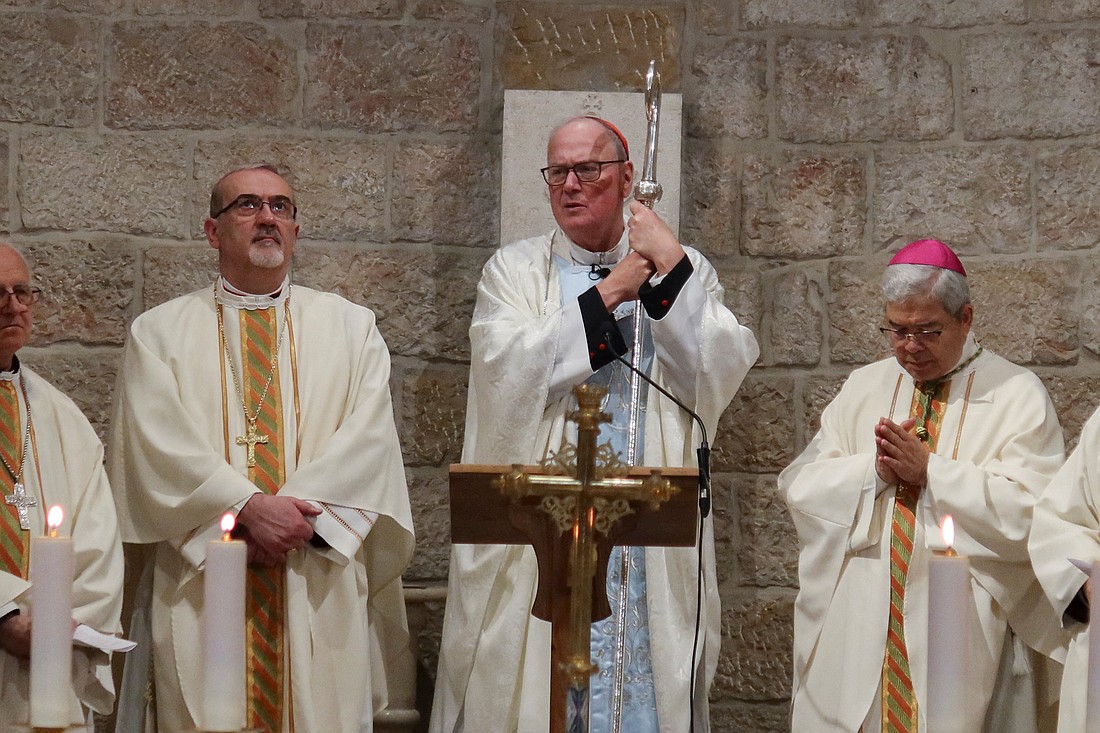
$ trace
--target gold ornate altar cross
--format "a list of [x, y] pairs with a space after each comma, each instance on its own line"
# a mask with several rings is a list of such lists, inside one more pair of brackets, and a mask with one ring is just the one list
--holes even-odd
[[[579, 408], [567, 416], [578, 426], [577, 446], [567, 447], [536, 466], [451, 466], [452, 541], [456, 543], [532, 544], [539, 567], [538, 589], [532, 614], [553, 624], [551, 656], [551, 733], [572, 730], [587, 730], [587, 696], [589, 675], [595, 671], [590, 658], [591, 623], [610, 614], [605, 589], [607, 560], [613, 545], [694, 546], [697, 521], [697, 470], [677, 468], [632, 468], [620, 462], [608, 444], [598, 445], [599, 426], [611, 418], [599, 408], [606, 390], [589, 384], [574, 388]], [[583, 728], [575, 725], [583, 714]]]

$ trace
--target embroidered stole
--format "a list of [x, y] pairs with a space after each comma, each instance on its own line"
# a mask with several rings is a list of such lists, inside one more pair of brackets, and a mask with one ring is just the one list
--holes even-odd
[[[248, 726], [264, 733], [280, 733], [283, 728], [285, 701], [284, 692], [287, 686], [285, 628], [286, 602], [286, 568], [282, 564], [271, 567], [251, 563], [248, 567], [246, 601], [246, 665], [248, 700]], [[263, 310], [240, 309], [241, 358], [247, 414], [255, 414], [269, 377], [271, 382], [259, 411], [257, 431], [268, 437], [268, 442], [255, 444], [255, 466], [248, 467], [248, 479], [266, 494], [275, 494], [285, 482], [284, 438], [279, 370], [272, 375], [272, 357], [278, 339], [276, 307]]]
[[[916, 733], [918, 720], [917, 703], [910, 668], [904, 632], [905, 591], [908, 571], [913, 549], [915, 528], [915, 511], [921, 488], [901, 482], [896, 491], [890, 538], [890, 609], [882, 677], [882, 730], [886, 733]], [[914, 431], [930, 452], [935, 452], [950, 386], [950, 379], [933, 383], [916, 383], [909, 416], [916, 420]]]
[[[28, 574], [30, 532], [21, 528], [18, 507], [4, 500], [0, 505], [0, 570], [26, 579]], [[7, 463], [18, 471], [23, 445], [23, 428], [18, 397], [14, 381], [0, 379], [0, 448]], [[5, 497], [13, 496], [15, 480], [5, 468], [0, 468], [0, 493]]]

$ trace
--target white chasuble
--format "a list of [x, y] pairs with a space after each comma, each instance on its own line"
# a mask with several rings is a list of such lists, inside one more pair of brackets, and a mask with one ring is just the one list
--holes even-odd
[[[948, 513], [955, 519], [955, 550], [970, 558], [974, 606], [956, 611], [966, 619], [975, 674], [966, 684], [973, 703], [960, 731], [982, 733], [997, 683], [1027, 687], [1032, 665], [1042, 660], [1015, 643], [1009, 631], [1035, 650], [1063, 658], [1065, 640], [1029, 566], [1026, 544], [1035, 499], [1063, 459], [1062, 432], [1045, 389], [1034, 374], [986, 351], [953, 377], [935, 452], [929, 457], [927, 481], [916, 506], [914, 546], [906, 586], [904, 625], [921, 731], [925, 731], [928, 615], [928, 560], [933, 549], [943, 549], [939, 526]], [[876, 475], [874, 426], [882, 416], [899, 423], [907, 417], [914, 390], [913, 381], [892, 358], [855, 370], [821, 417], [821, 428], [805, 451], [779, 476], [779, 489], [791, 512], [799, 539], [799, 591], [795, 606], [794, 675], [792, 697], [792, 730], [854, 732], [876, 724], [889, 611], [889, 531], [896, 486], [885, 486]], [[1034, 720], [1018, 719], [1011, 730], [1036, 730]], [[965, 356], [976, 349], [971, 338]]]
[[[234, 296], [218, 285], [229, 355], [240, 358], [239, 321], [233, 308], [275, 306], [283, 329], [284, 299], [289, 296], [291, 322], [278, 353], [286, 481], [277, 493], [313, 502], [324, 510], [313, 524], [328, 548], [307, 547], [289, 554], [286, 565], [286, 653], [290, 717], [286, 729], [298, 733], [355, 733], [387, 704], [385, 670], [408, 638], [399, 578], [411, 555], [413, 538], [409, 503], [389, 392], [389, 355], [371, 312], [337, 296], [298, 286], [282, 288], [278, 297]], [[116, 405], [109, 461], [124, 540], [155, 547], [151, 608], [157, 721], [162, 733], [193, 729], [200, 704], [201, 662], [197, 640], [202, 607], [202, 570], [205, 540], [217, 535], [220, 516], [239, 507], [257, 490], [247, 477], [247, 447], [235, 441], [249, 430], [228, 371], [227, 357], [220, 339], [212, 290], [208, 288], [158, 306], [135, 319], [128, 339]], [[341, 513], [358, 517], [369, 534], [341, 520]]]
[[[123, 562], [117, 520], [103, 463], [103, 445], [77, 405], [23, 364], [16, 374], [2, 373], [0, 377], [24, 380], [31, 409], [31, 432], [21, 480], [33, 504], [27, 507], [31, 535], [41, 536], [46, 530], [46, 511], [54, 504], [62, 506], [65, 517], [58, 534], [72, 538], [75, 561], [72, 614], [75, 621], [107, 635], [121, 634], [119, 619], [122, 605]], [[83, 726], [90, 711], [107, 714], [113, 709], [114, 689], [108, 653], [86, 646], [74, 646], [70, 721], [73, 726]], [[28, 719], [29, 663], [0, 650], [0, 733], [25, 733]], [[33, 617], [30, 583], [16, 575], [0, 571], [0, 610], [13, 605]], [[26, 413], [21, 391], [20, 396], [21, 425], [25, 425]]]
[[[1035, 570], [1047, 596], [1059, 614], [1063, 614], [1088, 578], [1087, 574], [1070, 563], [1071, 558], [1088, 563], [1100, 561], [1100, 410], [1093, 413], [1083, 428], [1078, 445], [1044, 491], [1036, 507], [1030, 542], [1030, 550]], [[1073, 634], [1062, 680], [1058, 733], [1085, 733], [1090, 626], [1061, 616], [1067, 631]]]

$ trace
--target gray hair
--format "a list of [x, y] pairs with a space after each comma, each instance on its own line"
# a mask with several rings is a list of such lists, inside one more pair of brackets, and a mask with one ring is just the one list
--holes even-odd
[[242, 171], [255, 170], [266, 170], [282, 177], [282, 175], [276, 166], [266, 163], [259, 163], [257, 164], [251, 164], [236, 168], [224, 174], [213, 186], [211, 191], [209, 215], [213, 217], [224, 207], [225, 203], [222, 196], [221, 187], [222, 183], [230, 176]]
[[601, 118], [590, 115], [573, 116], [558, 125], [551, 132], [548, 141], [553, 139], [555, 135], [567, 126], [578, 121], [590, 121], [595, 123], [603, 129], [604, 137], [612, 146], [617, 159], [626, 160], [630, 158], [623, 142], [619, 135], [609, 123]]
[[27, 259], [21, 248], [7, 241], [0, 241], [0, 248], [5, 248], [13, 252], [27, 271], [30, 278], [33, 279], [33, 274]]
[[955, 271], [926, 265], [899, 264], [886, 267], [880, 290], [888, 303], [899, 303], [914, 297], [932, 294], [952, 317], [958, 317], [965, 305], [971, 302], [968, 282], [965, 276]]

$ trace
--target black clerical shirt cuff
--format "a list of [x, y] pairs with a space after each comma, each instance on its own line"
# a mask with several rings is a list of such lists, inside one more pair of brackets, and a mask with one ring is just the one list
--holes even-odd
[[609, 313], [597, 288], [593, 286], [577, 297], [585, 332], [592, 371], [597, 371], [602, 367], [614, 360], [615, 355], [623, 356], [628, 350], [613, 314]]
[[1063, 615], [1063, 622], [1067, 618], [1083, 624], [1088, 624], [1090, 612], [1089, 601], [1085, 592], [1085, 587], [1083, 584], [1074, 597], [1070, 602], [1066, 608]]
[[690, 258], [685, 254], [681, 259], [664, 277], [658, 284], [654, 285], [647, 282], [640, 287], [638, 292], [639, 298], [649, 317], [654, 320], [661, 320], [668, 313], [682, 289], [694, 271]]

